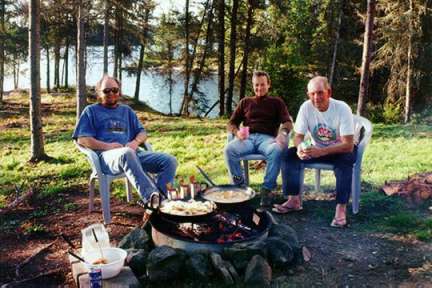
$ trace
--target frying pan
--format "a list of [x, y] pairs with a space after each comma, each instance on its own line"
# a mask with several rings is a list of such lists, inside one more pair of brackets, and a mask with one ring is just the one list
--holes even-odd
[[[225, 207], [243, 205], [247, 203], [256, 196], [256, 192], [252, 188], [230, 184], [220, 185], [216, 185], [204, 170], [197, 166], [197, 168], [203, 176], [207, 182], [208, 186], [201, 195], [203, 199], [215, 202], [219, 207]], [[221, 201], [212, 199], [209, 195], [215, 193], [221, 193], [228, 191], [240, 192], [247, 195], [246, 199], [240, 200], [226, 201], [228, 200]]]
[[[167, 199], [166, 194], [161, 188], [157, 186], [153, 178], [149, 177], [150, 181], [156, 186], [158, 190], [158, 194], [156, 193], [152, 194], [147, 204], [143, 204], [143, 202], [139, 201], [138, 204], [144, 208], [158, 214], [164, 218], [172, 221], [179, 222], [204, 222], [214, 215], [216, 209], [216, 205], [213, 205], [213, 209], [209, 212], [195, 215], [180, 215], [161, 211], [161, 207], [167, 203], [171, 201], [185, 201], [183, 200], [171, 200]], [[165, 199], [161, 201], [161, 197], [162, 195]]]

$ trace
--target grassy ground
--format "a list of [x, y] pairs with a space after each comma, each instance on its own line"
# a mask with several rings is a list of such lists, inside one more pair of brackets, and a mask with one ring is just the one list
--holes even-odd
[[[53, 160], [32, 164], [26, 162], [30, 157], [30, 131], [28, 119], [28, 99], [26, 95], [11, 94], [5, 98], [6, 102], [0, 114], [0, 192], [0, 208], [13, 198], [17, 187], [23, 191], [31, 187], [42, 197], [49, 197], [75, 189], [85, 190], [89, 170], [89, 166], [83, 154], [78, 152], [71, 140], [71, 136], [75, 121], [75, 100], [73, 96], [57, 95], [44, 95], [42, 99], [45, 140], [45, 151]], [[432, 127], [426, 124], [400, 125], [375, 124], [372, 141], [367, 148], [363, 162], [362, 186], [363, 192], [360, 213], [357, 217], [360, 228], [366, 231], [387, 231], [394, 233], [411, 234], [422, 240], [432, 240], [432, 219], [427, 209], [429, 202], [415, 209], [405, 209], [407, 204], [396, 198], [389, 198], [378, 191], [386, 180], [399, 180], [420, 172], [432, 171]], [[149, 133], [149, 140], [156, 151], [162, 151], [175, 155], [179, 161], [178, 175], [185, 177], [197, 173], [195, 165], [199, 165], [206, 170], [217, 183], [227, 183], [228, 179], [222, 152], [226, 139], [226, 119], [205, 120], [163, 116], [149, 111], [144, 106], [134, 106]], [[335, 184], [333, 174], [325, 172], [323, 179], [323, 190], [332, 190]], [[251, 170], [251, 185], [258, 189], [264, 172]], [[124, 196], [122, 182], [115, 184], [114, 193], [120, 197]], [[307, 183], [312, 185], [312, 173], [307, 173]], [[323, 215], [332, 211], [323, 211]], [[198, 179], [203, 179], [197, 174]]]

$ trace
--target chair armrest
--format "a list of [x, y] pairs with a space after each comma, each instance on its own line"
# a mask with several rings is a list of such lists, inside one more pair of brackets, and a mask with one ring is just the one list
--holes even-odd
[[83, 153], [87, 156], [88, 160], [89, 161], [92, 168], [93, 172], [95, 172], [99, 175], [102, 175], [102, 170], [100, 164], [99, 158], [96, 152], [79, 144], [78, 143], [75, 139], [74, 142], [77, 148]]

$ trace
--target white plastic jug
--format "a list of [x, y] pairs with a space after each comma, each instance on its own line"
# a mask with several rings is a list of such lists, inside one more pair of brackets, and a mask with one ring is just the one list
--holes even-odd
[[[102, 224], [98, 223], [99, 224], [93, 224], [89, 226], [82, 230], [81, 229], [82, 237], [82, 253], [85, 253], [99, 250], [99, 246], [101, 248], [106, 248], [110, 247], [109, 235], [105, 228], [106, 227]], [[93, 233], [93, 229], [98, 241], [97, 243]]]

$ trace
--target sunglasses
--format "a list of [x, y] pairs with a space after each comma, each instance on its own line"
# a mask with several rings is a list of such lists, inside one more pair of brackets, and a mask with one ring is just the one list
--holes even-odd
[[112, 93], [117, 94], [119, 92], [119, 88], [115, 87], [111, 88], [106, 88], [101, 91], [105, 94], [108, 94], [112, 92]]

